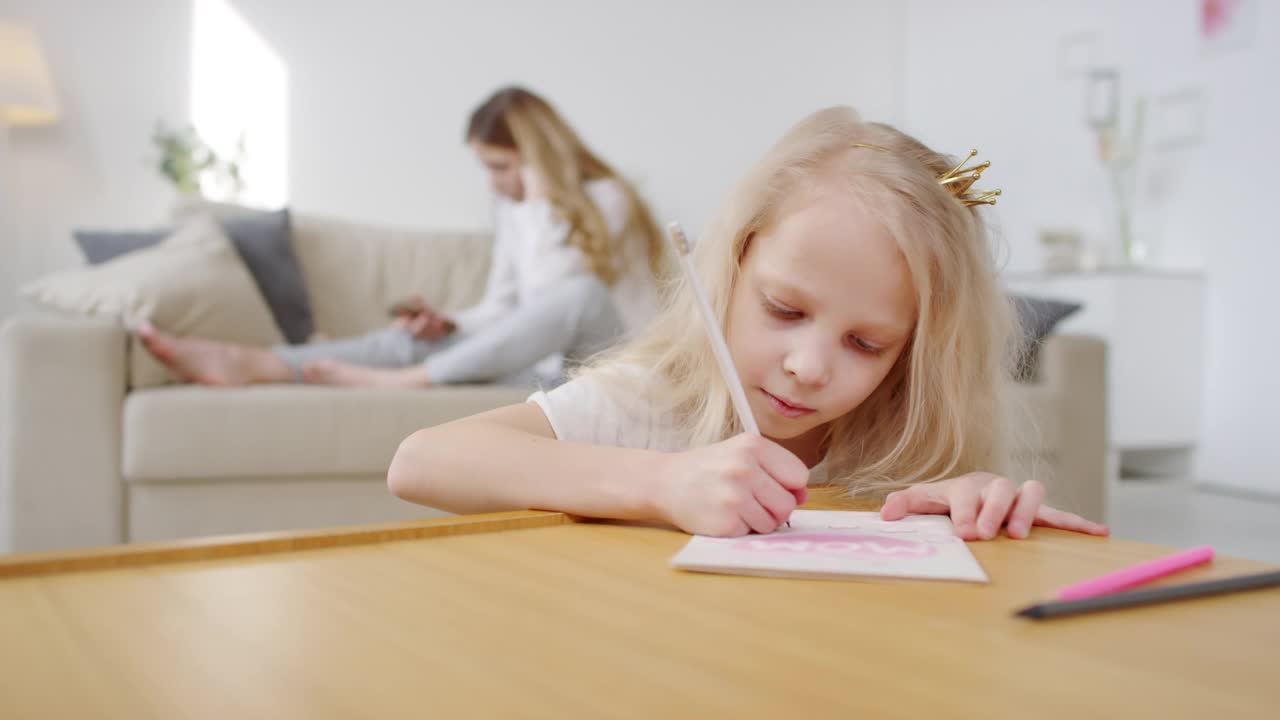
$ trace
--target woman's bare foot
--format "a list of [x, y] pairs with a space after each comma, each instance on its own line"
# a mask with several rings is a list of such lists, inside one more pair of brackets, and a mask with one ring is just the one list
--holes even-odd
[[384, 369], [367, 367], [331, 360], [316, 360], [303, 365], [302, 374], [304, 382], [311, 384], [366, 387], [427, 388], [430, 384], [424, 368], [420, 366], [400, 369]]
[[161, 332], [147, 320], [138, 326], [137, 333], [144, 346], [155, 358], [179, 375], [189, 381], [212, 386], [233, 387], [258, 382], [290, 382], [293, 378], [292, 372], [282, 360], [269, 350], [194, 338], [179, 337]]

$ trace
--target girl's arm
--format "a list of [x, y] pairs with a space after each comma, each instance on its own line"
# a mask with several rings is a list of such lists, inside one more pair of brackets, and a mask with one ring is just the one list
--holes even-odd
[[409, 501], [457, 513], [478, 513], [532, 508], [555, 510], [584, 516], [647, 521], [664, 520], [657, 506], [657, 483], [666, 454], [653, 451], [560, 442], [542, 411], [535, 403], [521, 403], [416, 432], [400, 444], [388, 472], [388, 486], [394, 495]]
[[399, 498], [457, 513], [476, 513], [533, 508], [560, 511], [582, 516], [670, 523], [689, 533], [719, 536], [739, 536], [751, 531], [770, 532], [785, 522], [803, 496], [809, 472], [800, 460], [780, 446], [757, 435], [744, 434], [704, 448], [674, 453], [558, 441], [541, 408], [531, 403], [510, 406], [414, 433], [401, 444], [388, 470], [388, 487]]

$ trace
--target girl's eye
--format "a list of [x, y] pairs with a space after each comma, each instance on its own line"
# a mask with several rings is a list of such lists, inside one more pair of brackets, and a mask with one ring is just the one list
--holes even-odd
[[767, 312], [771, 315], [780, 319], [792, 320], [802, 317], [802, 312], [778, 305], [764, 297], [763, 304]]
[[883, 352], [883, 348], [871, 344], [860, 337], [856, 336], [849, 336], [849, 344], [856, 350], [872, 355], [878, 355]]

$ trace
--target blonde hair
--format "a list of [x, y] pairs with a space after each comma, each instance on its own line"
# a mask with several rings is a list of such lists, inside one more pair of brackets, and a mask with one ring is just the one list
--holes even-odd
[[[896, 240], [909, 270], [917, 301], [916, 324], [906, 347], [884, 380], [858, 407], [829, 425], [827, 448], [829, 478], [855, 492], [876, 493], [978, 470], [1009, 471], [1005, 395], [1013, 364], [1013, 308], [1000, 290], [987, 230], [980, 216], [937, 183], [937, 176], [953, 166], [953, 161], [890, 126], [862, 121], [850, 107], [819, 110], [796, 125], [745, 174], [697, 243], [694, 262], [722, 325], [740, 269], [739, 263], [750, 236], [769, 228], [786, 198], [819, 184], [838, 184], [855, 193]], [[718, 442], [742, 431], [689, 292], [676, 287], [667, 293], [667, 306], [642, 338], [597, 359], [581, 372], [596, 374], [615, 392], [644, 393], [660, 412], [673, 412], [681, 437], [694, 446]], [[643, 367], [645, 380], [624, 368]]]
[[[499, 90], [472, 113], [466, 139], [517, 151], [522, 161], [533, 166], [545, 180], [548, 203], [570, 228], [566, 242], [584, 252], [591, 272], [607, 285], [612, 285], [620, 273], [619, 263], [626, 257], [619, 244], [640, 237], [645, 244], [645, 254], [654, 277], [661, 275], [664, 252], [661, 232], [648, 208], [633, 186], [590, 150], [546, 100], [523, 88], [509, 87]], [[610, 232], [603, 215], [584, 189], [586, 182], [598, 179], [611, 179], [623, 192], [627, 209], [627, 221], [617, 236]]]

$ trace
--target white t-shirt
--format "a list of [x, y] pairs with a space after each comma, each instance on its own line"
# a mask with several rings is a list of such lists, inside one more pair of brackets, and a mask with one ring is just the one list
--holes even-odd
[[674, 418], [668, 414], [658, 412], [646, 398], [628, 394], [623, 390], [608, 391], [595, 376], [587, 375], [576, 378], [549, 391], [537, 391], [528, 399], [542, 409], [558, 439], [563, 441], [666, 452], [682, 451], [687, 447], [675, 430]]
[[[534, 392], [527, 400], [539, 406], [548, 420], [558, 440], [633, 449], [644, 449], [665, 452], [678, 452], [688, 449], [688, 445], [676, 431], [674, 418], [670, 413], [657, 410], [647, 398], [630, 394], [621, 389], [608, 390], [597, 378], [586, 374], [551, 390]], [[820, 483], [828, 481], [825, 460], [810, 469], [810, 483]]]
[[[500, 198], [495, 203], [495, 234], [492, 263], [483, 296], [478, 304], [455, 313], [452, 318], [462, 331], [467, 332], [491, 323], [543, 290], [567, 278], [590, 272], [585, 255], [578, 248], [565, 243], [570, 227], [557, 216], [547, 200], [516, 202]], [[654, 318], [658, 308], [658, 298], [649, 267], [645, 243], [639, 238], [624, 238], [621, 254], [617, 259], [619, 276], [611, 288], [612, 298], [630, 336]], [[626, 193], [618, 182], [610, 178], [587, 182], [584, 189], [601, 213], [610, 233], [615, 236], [621, 233], [629, 217]]]

